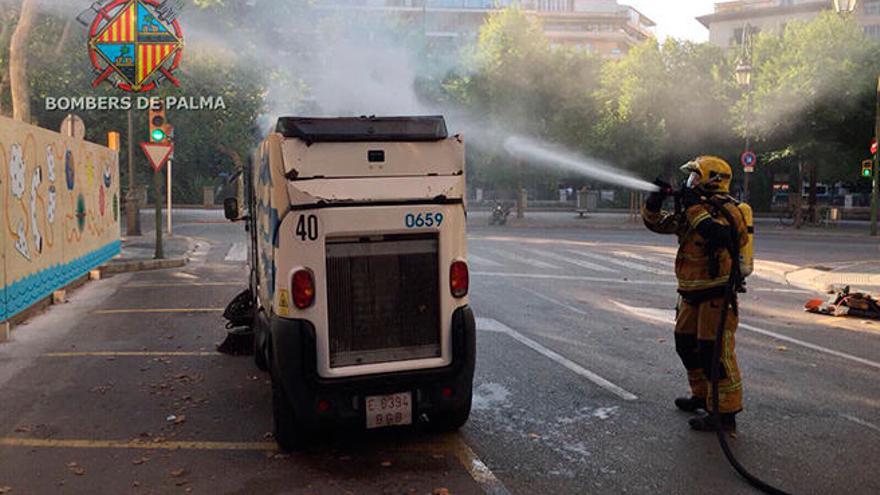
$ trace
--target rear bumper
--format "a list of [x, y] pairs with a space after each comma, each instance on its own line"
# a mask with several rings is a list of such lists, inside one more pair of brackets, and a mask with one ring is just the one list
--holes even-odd
[[[457, 309], [453, 315], [451, 332], [453, 357], [450, 365], [440, 368], [331, 379], [319, 377], [317, 370], [315, 328], [308, 320], [290, 320], [273, 317], [270, 321], [272, 367], [274, 381], [279, 379], [300, 423], [317, 427], [334, 424], [365, 425], [364, 396], [412, 392], [414, 422], [423, 414], [440, 413], [453, 410], [471, 399], [476, 347], [475, 322], [472, 310], [467, 305]], [[332, 407], [326, 412], [318, 412], [318, 404], [320, 400], [328, 401]], [[448, 386], [454, 391], [451, 397], [444, 397], [441, 391]]]

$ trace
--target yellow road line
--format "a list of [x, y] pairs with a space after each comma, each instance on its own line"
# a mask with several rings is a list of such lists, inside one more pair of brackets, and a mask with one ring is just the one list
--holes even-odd
[[92, 313], [95, 314], [121, 314], [144, 313], [203, 313], [220, 312], [224, 311], [224, 308], [129, 308], [127, 309], [115, 309], [97, 310]]
[[0, 438], [0, 446], [24, 447], [113, 449], [178, 450], [216, 450], [273, 451], [277, 450], [277, 445], [273, 442], [223, 442], [201, 441], [165, 441], [159, 442], [139, 440], [94, 440], [74, 439], [68, 440], [54, 439], [8, 438]]
[[221, 354], [215, 352], [201, 352], [171, 351], [167, 352], [157, 351], [99, 351], [94, 352], [57, 352], [47, 353], [42, 356], [47, 357], [154, 357], [201, 356], [217, 356]]
[[228, 282], [202, 282], [200, 283], [134, 283], [121, 286], [121, 288], [159, 288], [182, 287], [204, 287], [227, 286], [240, 286], [243, 284]]

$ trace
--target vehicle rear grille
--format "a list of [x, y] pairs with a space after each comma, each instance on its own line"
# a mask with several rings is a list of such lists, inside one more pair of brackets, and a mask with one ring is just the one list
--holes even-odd
[[328, 241], [326, 252], [330, 357], [330, 367], [337, 367], [438, 357], [442, 354], [440, 346], [438, 240], [436, 236], [398, 236], [393, 238]]

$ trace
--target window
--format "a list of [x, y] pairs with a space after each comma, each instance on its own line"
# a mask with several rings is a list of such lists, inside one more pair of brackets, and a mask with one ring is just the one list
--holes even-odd
[[864, 2], [864, 14], [870, 16], [880, 16], [880, 0], [868, 0]]
[[880, 38], [880, 25], [868, 25], [864, 27], [864, 31], [867, 36], [873, 38]]

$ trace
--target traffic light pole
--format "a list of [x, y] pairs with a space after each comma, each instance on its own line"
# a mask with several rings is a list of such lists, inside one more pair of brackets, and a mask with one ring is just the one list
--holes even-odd
[[[872, 178], [871, 209], [871, 221], [870, 232], [871, 236], [877, 236], [878, 232], [878, 169], [880, 169], [880, 163], [878, 163], [878, 152], [875, 156]], [[875, 129], [875, 137], [880, 138], [880, 76], [878, 76]]]
[[132, 110], [128, 109], [128, 132], [127, 136], [128, 146], [128, 191], [125, 198], [126, 208], [126, 236], [138, 236], [142, 235], [141, 230], [138, 199], [136, 197], [136, 188], [134, 170], [134, 142], [133, 119]]
[[167, 232], [169, 237], [173, 236], [172, 225], [172, 163], [173, 161], [170, 157], [167, 162], [166, 194], [167, 223]]
[[155, 238], [156, 240], [154, 258], [157, 259], [164, 259], [162, 224], [162, 191], [163, 183], [161, 169], [157, 169], [154, 174], [154, 185], [155, 223]]

